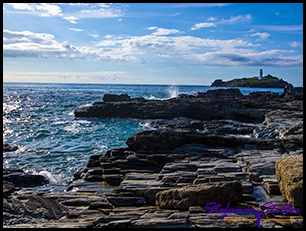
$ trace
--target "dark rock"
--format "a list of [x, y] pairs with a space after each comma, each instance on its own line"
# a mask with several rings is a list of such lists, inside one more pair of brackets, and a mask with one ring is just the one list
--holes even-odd
[[272, 131], [268, 131], [262, 130], [258, 128], [256, 128], [253, 130], [253, 134], [255, 138], [269, 138], [267, 139], [275, 138], [279, 135], [278, 132]]
[[296, 87], [298, 88], [294, 88], [289, 91], [283, 93], [282, 96], [287, 99], [298, 100], [303, 100], [303, 87]]
[[12, 144], [4, 143], [3, 144], [3, 152], [9, 152], [16, 151], [18, 148], [18, 146]]
[[211, 98], [226, 97], [230, 97], [228, 98], [234, 97], [232, 98], [239, 97], [243, 96], [239, 89], [234, 89], [234, 88], [232, 89], [223, 89], [209, 90], [203, 94], [199, 93], [196, 94], [196, 96], [201, 97], [203, 96]]
[[120, 174], [104, 174], [103, 177], [104, 181], [108, 183], [109, 185], [113, 186], [117, 186], [121, 183], [122, 179], [122, 175]]
[[29, 216], [37, 218], [54, 219], [59, 219], [59, 218], [64, 216], [68, 210], [66, 207], [59, 203], [55, 200], [47, 198], [42, 194], [34, 192], [35, 193], [31, 193], [23, 192], [25, 193], [20, 193], [16, 196], [14, 196], [13, 203], [11, 203], [12, 212], [19, 214], [25, 214]]
[[171, 120], [162, 119], [154, 120], [150, 122], [150, 126], [154, 128], [188, 128], [199, 129], [203, 129], [204, 121], [197, 120], [184, 117], [178, 117]]
[[8, 197], [11, 193], [15, 191], [15, 186], [12, 182], [4, 181], [3, 182], [3, 198], [4, 198]]
[[249, 93], [249, 97], [254, 98], [261, 100], [276, 98], [280, 98], [280, 95], [277, 93], [272, 93], [269, 91], [260, 91], [256, 92], [253, 92]]
[[89, 208], [90, 209], [112, 209], [115, 207], [106, 200], [105, 201], [101, 201], [95, 202], [90, 203]]
[[131, 97], [126, 94], [117, 95], [115, 94], [105, 94], [103, 97], [103, 101], [106, 102], [116, 102], [127, 101], [131, 101]]
[[240, 134], [244, 135], [249, 134], [247, 135], [252, 134], [253, 130], [256, 126], [255, 124], [245, 123], [238, 123], [237, 121], [231, 120], [213, 120], [204, 124], [204, 128], [205, 132], [216, 134]]
[[146, 200], [142, 197], [134, 197], [119, 196], [115, 197], [108, 197], [108, 201], [112, 204], [117, 207], [124, 206], [140, 206], [145, 204], [146, 202]]
[[6, 168], [8, 169], [3, 169], [3, 180], [6, 181], [11, 182], [17, 187], [34, 187], [43, 185], [49, 183], [48, 181], [43, 175], [31, 174], [26, 173], [19, 169], [12, 169]]
[[[218, 89], [216, 90], [210, 90], [206, 92], [198, 93], [192, 97], [181, 97], [164, 100], [137, 100], [131, 99], [127, 101], [103, 102], [86, 107], [75, 109], [74, 113], [76, 117], [94, 117], [103, 118], [112, 117], [129, 118], [152, 119], [172, 119], [178, 117], [184, 117], [201, 121], [212, 120], [228, 119], [247, 122], [262, 122], [266, 113], [276, 109], [286, 109], [294, 110], [302, 107], [299, 105], [289, 105], [286, 103], [293, 100], [291, 99], [281, 98], [271, 93], [261, 93], [267, 97], [261, 100], [257, 97], [247, 96], [243, 96], [238, 89]], [[199, 125], [198, 121], [196, 121], [196, 125]]]
[[158, 129], [160, 130], [145, 131], [137, 133], [133, 135], [127, 139], [126, 143], [131, 150], [169, 150], [177, 148], [182, 146], [186, 144], [194, 143], [207, 145], [209, 147], [226, 147], [230, 148], [245, 147], [245, 145], [249, 145], [262, 148], [267, 149], [273, 148], [279, 145], [276, 140], [261, 140], [248, 137], [233, 135], [226, 135], [208, 134], [204, 132], [198, 132], [194, 130], [186, 129]]

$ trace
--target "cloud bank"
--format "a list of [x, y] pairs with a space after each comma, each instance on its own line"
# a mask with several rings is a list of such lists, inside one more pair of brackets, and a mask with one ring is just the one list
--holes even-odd
[[[220, 40], [216, 39], [207, 39], [185, 35], [182, 31], [175, 29], [167, 29], [152, 26], [147, 28], [147, 30], [153, 30], [151, 34], [140, 36], [107, 36], [102, 40], [93, 46], [75, 46], [66, 41], [61, 43], [55, 40], [54, 35], [45, 33], [36, 33], [28, 31], [17, 31], [3, 30], [3, 57], [11, 57], [9, 58], [21, 57], [25, 58], [29, 57], [34, 58], [57, 59], [82, 60], [111, 61], [119, 62], [138, 60], [144, 58], [143, 55], [158, 56], [165, 58], [180, 58], [192, 64], [196, 64], [206, 66], [237, 66], [252, 67], [257, 66], [282, 67], [302, 67], [303, 63], [303, 55], [294, 55], [295, 50], [283, 50], [277, 49], [265, 50], [261, 50], [259, 45], [239, 39]], [[250, 36], [257, 36], [261, 39], [265, 39], [270, 35], [267, 33], [255, 33]], [[292, 47], [300, 46], [300, 44], [294, 43], [290, 43]], [[146, 63], [150, 62], [146, 59]]]

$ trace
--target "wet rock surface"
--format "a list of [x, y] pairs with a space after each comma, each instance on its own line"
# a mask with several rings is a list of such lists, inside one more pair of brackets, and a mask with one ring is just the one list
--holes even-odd
[[[303, 218], [302, 214], [271, 211], [263, 214], [268, 209], [262, 206], [267, 202], [277, 204], [281, 208], [291, 202], [283, 188], [295, 183], [300, 187], [301, 181], [296, 179], [303, 179], [302, 171], [295, 171], [296, 168], [288, 168], [283, 160], [303, 158], [303, 133], [302, 102], [294, 97], [290, 100], [273, 95], [261, 94], [252, 95], [252, 98], [266, 97], [266, 101], [256, 103], [256, 107], [236, 91], [218, 91], [205, 94], [200, 93], [194, 96], [179, 96], [189, 102], [193, 100], [207, 104], [210, 95], [218, 95], [224, 97], [220, 102], [230, 98], [229, 108], [238, 102], [245, 105], [245, 109], [240, 108], [235, 112], [252, 114], [249, 122], [240, 120], [236, 121], [232, 113], [224, 112], [216, 117], [204, 116], [173, 115], [165, 116], [156, 110], [158, 120], [153, 120], [151, 124], [154, 129], [132, 135], [127, 141], [127, 147], [110, 150], [105, 153], [91, 156], [85, 169], [81, 169], [74, 174], [74, 179], [62, 190], [54, 190], [50, 184], [29, 187], [29, 185], [19, 185], [14, 181], [3, 181], [3, 226], [23, 228], [139, 228], [241, 228], [250, 227], [277, 228], [290, 227], [299, 228], [303, 227]], [[168, 107], [168, 102], [124, 101], [126, 96], [119, 100], [115, 99], [97, 104], [95, 106], [109, 108], [117, 104], [119, 111], [127, 109], [127, 115], [132, 107], [159, 104]], [[223, 210], [228, 206], [235, 212], [229, 212], [225, 218], [222, 211], [212, 211], [206, 205], [211, 202], [221, 203]], [[21, 170], [16, 169], [9, 172], [3, 171], [4, 178], [11, 174], [19, 176], [25, 173]], [[301, 209], [300, 201], [302, 196], [289, 206]], [[180, 111], [197, 105], [178, 105]], [[255, 135], [262, 131], [273, 135]], [[258, 223], [256, 213], [262, 212]], [[254, 213], [240, 212], [253, 209]], [[287, 165], [296, 166], [289, 161]], [[280, 104], [275, 105], [277, 99]], [[171, 99], [175, 102], [180, 99]], [[261, 118], [260, 122], [254, 121]], [[300, 193], [292, 193], [300, 196]]]

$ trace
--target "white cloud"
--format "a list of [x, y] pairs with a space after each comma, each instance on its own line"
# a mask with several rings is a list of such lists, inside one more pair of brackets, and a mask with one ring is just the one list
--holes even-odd
[[20, 10], [24, 10], [36, 12], [43, 12], [39, 15], [42, 16], [46, 17], [55, 16], [63, 16], [61, 8], [57, 5], [56, 4], [40, 3], [8, 3], [13, 9]]
[[207, 22], [197, 23], [193, 28], [192, 26], [191, 30], [197, 30], [204, 27], [215, 27], [220, 24], [232, 24], [240, 22], [250, 21], [252, 18], [253, 17], [249, 14], [244, 15], [232, 16], [228, 19], [221, 18], [223, 19], [220, 21], [216, 21], [214, 20], [217, 20], [213, 17], [210, 17], [207, 21], [215, 21], [215, 24], [211, 22]]
[[63, 13], [61, 8], [62, 4], [68, 4], [66, 3], [59, 4], [39, 3], [9, 3], [7, 4], [16, 10], [24, 10], [33, 12], [33, 14], [39, 14], [39, 16], [48, 17], [64, 17], [62, 18], [69, 21], [72, 23], [77, 23], [76, 20], [82, 18], [103, 18], [122, 17], [123, 15], [118, 7], [110, 3], [89, 4], [81, 3], [69, 3], [70, 8], [74, 12], [67, 12]]
[[292, 47], [303, 47], [303, 43], [298, 43], [300, 42], [292, 41], [294, 42], [289, 42], [289, 45]]
[[211, 17], [206, 20], [208, 21], [213, 21], [217, 19], [213, 17], [212, 17]]
[[228, 19], [221, 19], [223, 20], [218, 23], [222, 24], [231, 24], [239, 22], [250, 21], [252, 18], [251, 14], [248, 14], [244, 15], [232, 16]]
[[67, 17], [63, 17], [63, 19], [67, 20], [71, 23], [77, 24], [76, 23], [78, 22], [74, 21], [78, 19], [78, 18], [74, 16], [71, 16]]
[[75, 31], [79, 31], [77, 32], [83, 31], [83, 29], [73, 28], [67, 28], [70, 30]]
[[20, 10], [29, 10], [34, 11], [35, 9], [34, 7], [26, 3], [7, 3], [10, 5], [15, 9]]
[[193, 28], [192, 26], [191, 30], [197, 30], [204, 27], [215, 27], [217, 26], [213, 23], [197, 23]]
[[64, 15], [60, 12], [62, 12], [61, 8], [57, 5], [44, 3], [40, 3], [42, 4], [36, 6], [37, 11], [38, 10], [42, 10], [46, 12], [40, 15], [43, 16], [48, 16], [46, 17], [53, 16], [60, 16]]
[[155, 27], [149, 27], [146, 29], [153, 30], [157, 30], [151, 34], [154, 35], [166, 35], [178, 33], [182, 33], [182, 32], [176, 29], [167, 29]]
[[209, 52], [201, 54], [195, 54], [194, 57], [188, 57], [192, 59], [197, 59], [205, 65], [216, 66], [225, 66], [234, 67], [234, 66], [241, 67], [239, 66], [248, 67], [266, 66], [271, 67], [303, 67], [303, 59], [302, 55], [292, 56], [283, 56], [284, 54], [293, 52], [294, 51], [280, 50], [276, 50], [276, 49], [259, 52], [255, 50], [234, 49], [228, 52], [221, 51], [213, 52]]
[[85, 9], [75, 13], [79, 18], [109, 18], [118, 17], [122, 17], [122, 14], [120, 9], [108, 8], [101, 8], [97, 9]]
[[91, 34], [88, 35], [92, 37], [94, 38], [98, 38], [99, 36], [95, 31]]
[[261, 40], [267, 39], [270, 35], [270, 34], [266, 32], [260, 33], [261, 32], [257, 32], [255, 33], [250, 35], [251, 37], [258, 36], [261, 38], [257, 39], [258, 41]]

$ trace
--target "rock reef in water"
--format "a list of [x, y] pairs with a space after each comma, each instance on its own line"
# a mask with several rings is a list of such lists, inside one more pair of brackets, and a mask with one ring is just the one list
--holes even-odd
[[224, 82], [222, 79], [218, 79], [213, 82], [211, 86], [212, 87], [242, 87], [261, 88], [285, 88], [283, 87], [290, 85], [288, 86], [294, 87], [289, 83], [283, 80], [276, 77], [270, 76], [272, 75], [268, 75], [261, 78], [263, 79], [258, 79], [258, 77], [249, 78], [235, 79], [228, 81]]
[[265, 114], [273, 110], [279, 109], [290, 110], [295, 110], [299, 108], [299, 105], [292, 104], [288, 105], [296, 95], [300, 96], [302, 94], [294, 94], [294, 89], [290, 92], [291, 98], [282, 97], [276, 93], [262, 92], [251, 94], [245, 96], [237, 89], [218, 89], [216, 90], [210, 90], [206, 92], [201, 92], [194, 95], [181, 95], [177, 98], [173, 98], [166, 100], [145, 100], [141, 97], [126, 101], [117, 101], [113, 102], [109, 101], [96, 102], [91, 106], [84, 107], [75, 109], [74, 113], [75, 117], [85, 117], [108, 118], [114, 117], [125, 118], [152, 119], [172, 119], [178, 117], [185, 117], [198, 120], [212, 120], [229, 119], [244, 122], [263, 122]]

